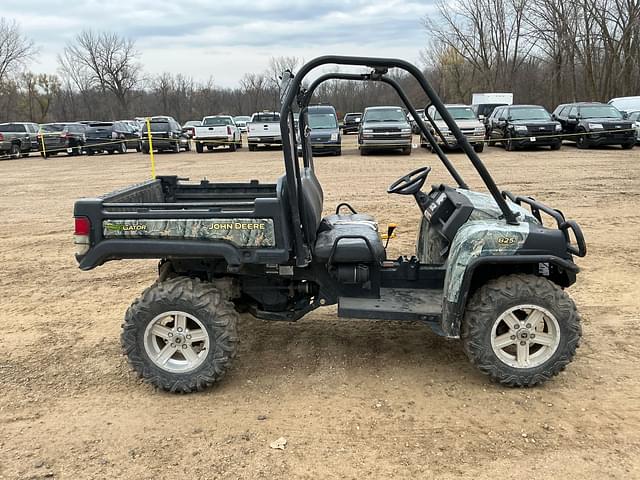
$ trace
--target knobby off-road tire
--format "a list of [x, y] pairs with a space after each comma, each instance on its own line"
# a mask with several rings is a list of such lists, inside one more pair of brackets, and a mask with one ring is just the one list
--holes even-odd
[[[238, 315], [223, 293], [210, 283], [185, 277], [176, 277], [154, 284], [143, 292], [140, 298], [136, 299], [126, 313], [121, 336], [121, 344], [129, 363], [142, 379], [158, 388], [172, 392], [186, 393], [205, 389], [222, 379], [236, 354], [238, 339], [236, 329]], [[170, 355], [160, 356], [165, 347]], [[164, 357], [168, 357], [164, 364], [160, 366]]]
[[[476, 291], [468, 303], [462, 327], [461, 335], [464, 351], [472, 363], [493, 380], [508, 386], [527, 387], [542, 383], [559, 373], [571, 362], [579, 345], [581, 334], [580, 318], [573, 301], [562, 289], [547, 279], [532, 275], [518, 274], [501, 277], [490, 281]], [[527, 311], [536, 312], [543, 328], [529, 328], [530, 323], [525, 315]], [[520, 348], [525, 349], [520, 343], [527, 339], [526, 353], [527, 367], [518, 363]], [[499, 348], [502, 342], [506, 342], [515, 337], [513, 344]], [[539, 345], [535, 342], [548, 342], [549, 346]], [[519, 328], [514, 330], [512, 324], [519, 324]], [[511, 361], [509, 352], [513, 352], [514, 357]]]

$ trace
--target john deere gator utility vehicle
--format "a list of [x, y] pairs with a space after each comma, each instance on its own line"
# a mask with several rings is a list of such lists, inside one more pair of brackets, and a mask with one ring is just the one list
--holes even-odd
[[[162, 176], [101, 197], [79, 200], [75, 205], [75, 241], [80, 269], [89, 270], [114, 259], [159, 258], [158, 279], [127, 309], [121, 341], [131, 366], [148, 382], [168, 391], [187, 392], [207, 388], [224, 377], [236, 353], [238, 312], [247, 312], [260, 319], [295, 322], [318, 307], [337, 304], [339, 317], [423, 322], [441, 336], [459, 338], [470, 361], [491, 378], [508, 386], [532, 386], [553, 377], [572, 360], [581, 336], [580, 318], [566, 288], [575, 283], [578, 270], [573, 257], [586, 255], [585, 240], [577, 223], [531, 197], [502, 192], [423, 74], [413, 65], [399, 59], [329, 56], [312, 59], [296, 74], [283, 72], [281, 126], [285, 174], [273, 185], [252, 180], [246, 183], [190, 182], [175, 176]], [[374, 216], [356, 211], [358, 205], [338, 204], [333, 214], [324, 217], [323, 189], [315, 173], [306, 112], [314, 91], [322, 82], [334, 79], [383, 82], [393, 87], [454, 182], [422, 191], [431, 169], [428, 165], [401, 176], [388, 187], [387, 194], [414, 196], [421, 225], [415, 254], [389, 260]], [[393, 68], [403, 70], [415, 78], [485, 184], [487, 192], [472, 192], [439, 145], [446, 141], [430, 116], [420, 116], [399, 84], [387, 72]], [[325, 73], [304, 87], [303, 81], [311, 71], [329, 65], [365, 67], [365, 74]], [[294, 130], [294, 109], [299, 109], [301, 156], [296, 155], [298, 139]], [[542, 225], [547, 216], [553, 227]]]

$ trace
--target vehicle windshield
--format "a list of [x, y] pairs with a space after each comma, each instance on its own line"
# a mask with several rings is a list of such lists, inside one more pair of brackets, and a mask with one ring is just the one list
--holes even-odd
[[331, 113], [310, 113], [308, 116], [308, 122], [311, 129], [334, 129], [338, 128], [336, 116]]
[[401, 108], [389, 108], [387, 109], [372, 109], [365, 112], [364, 121], [369, 122], [399, 122], [406, 123], [407, 121], [406, 116], [404, 112]]
[[245, 123], [251, 120], [251, 117], [247, 116], [237, 116], [233, 118], [236, 123]]
[[509, 113], [511, 120], [550, 120], [551, 118], [548, 112], [543, 108], [514, 108], [510, 109]]
[[633, 110], [640, 109], [640, 97], [632, 97], [630, 98], [624, 98], [613, 100], [609, 104], [613, 106], [620, 110]]
[[581, 118], [605, 118], [622, 119], [622, 114], [614, 107], [607, 105], [595, 105], [593, 106], [581, 106], [579, 111]]
[[0, 131], [5, 132], [26, 132], [26, 126], [22, 124], [18, 124], [4, 123], [5, 124], [0, 124]]
[[[477, 119], [476, 115], [471, 107], [447, 107], [447, 111], [450, 113], [454, 120], [475, 120]], [[443, 120], [440, 114], [437, 110], [434, 115], [434, 120]]]
[[361, 118], [362, 115], [360, 114], [347, 114], [346, 116], [345, 114], [344, 121], [346, 122], [350, 121], [354, 121], [357, 119]]
[[67, 125], [61, 124], [43, 124], [45, 125], [41, 125], [41, 130], [47, 133], [60, 132], [64, 130], [66, 126]]
[[232, 122], [231, 118], [227, 117], [206, 117], [203, 121], [202, 125], [205, 126], [223, 126], [232, 125], [233, 122]]
[[188, 121], [182, 126], [185, 127], [200, 126], [202, 122], [200, 121]]
[[278, 113], [256, 113], [258, 114], [254, 114], [251, 121], [254, 122], [279, 122], [280, 120], [280, 114]]
[[151, 121], [150, 123], [151, 131], [160, 132], [166, 132], [170, 130], [169, 122], [167, 121], [163, 121], [159, 120], [161, 121]]

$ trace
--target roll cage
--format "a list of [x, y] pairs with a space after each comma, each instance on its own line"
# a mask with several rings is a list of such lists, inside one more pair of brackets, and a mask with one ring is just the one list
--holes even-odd
[[[311, 259], [311, 247], [308, 240], [314, 234], [306, 232], [301, 217], [302, 205], [301, 194], [302, 186], [301, 175], [303, 170], [315, 171], [312, 150], [306, 134], [307, 121], [306, 114], [312, 95], [319, 85], [326, 81], [334, 79], [353, 81], [376, 81], [388, 84], [395, 90], [436, 154], [456, 182], [459, 188], [469, 189], [462, 177], [448, 158], [425, 123], [420, 117], [399, 83], [386, 75], [391, 67], [403, 70], [413, 76], [422, 88], [430, 103], [435, 107], [480, 176], [500, 209], [506, 222], [510, 224], [518, 224], [516, 216], [509, 207], [489, 172], [420, 70], [413, 65], [400, 59], [344, 56], [321, 56], [305, 64], [296, 75], [288, 71], [283, 74], [281, 92], [282, 105], [280, 122], [282, 137], [287, 188], [287, 197], [293, 225], [301, 228], [293, 228], [293, 244], [297, 266], [307, 265]], [[354, 74], [337, 72], [322, 75], [305, 88], [302, 81], [313, 70], [324, 65], [340, 65], [369, 67], [373, 70], [369, 73]], [[297, 154], [297, 141], [294, 126], [294, 105], [300, 107], [299, 126], [302, 155], [302, 167]], [[435, 131], [440, 134], [432, 119], [428, 118]]]

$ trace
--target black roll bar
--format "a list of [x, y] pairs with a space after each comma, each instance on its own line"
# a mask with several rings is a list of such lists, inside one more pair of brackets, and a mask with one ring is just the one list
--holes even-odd
[[[441, 161], [445, 166], [460, 188], [468, 189], [467, 185], [464, 181], [462, 177], [449, 160], [429, 129], [427, 128], [401, 87], [394, 79], [386, 77], [382, 75], [378, 76], [370, 74], [352, 74], [330, 73], [320, 77], [313, 82], [305, 92], [304, 96], [300, 105], [301, 109], [307, 107], [316, 88], [325, 81], [333, 79], [367, 81], [379, 81], [390, 85], [397, 93], [409, 111]], [[301, 141], [304, 147], [306, 140], [301, 134]]]
[[[518, 224], [515, 214], [511, 211], [492, 177], [457, 125], [439, 97], [419, 69], [412, 64], [401, 59], [345, 56], [320, 56], [302, 66], [300, 70], [290, 81], [282, 104], [280, 120], [287, 182], [287, 194], [292, 216], [296, 265], [302, 266], [308, 264], [311, 259], [310, 246], [304, 243], [299, 200], [300, 192], [300, 169], [297, 157], [295, 133], [291, 136], [290, 122], [293, 129], [292, 108], [300, 94], [303, 79], [314, 69], [327, 64], [358, 66], [373, 68], [376, 77], [382, 77], [391, 68], [397, 68], [405, 71], [412, 75], [420, 85], [468, 157], [502, 212], [506, 222], [510, 224]], [[425, 126], [410, 103], [405, 101], [405, 106], [411, 111], [422, 130]], [[454, 178], [460, 184], [461, 177], [456, 173]], [[444, 163], [448, 170], [447, 162], [455, 170], [448, 160]], [[447, 156], [438, 154], [441, 160]], [[403, 91], [396, 82], [399, 92]], [[306, 159], [305, 164], [310, 164]]]

